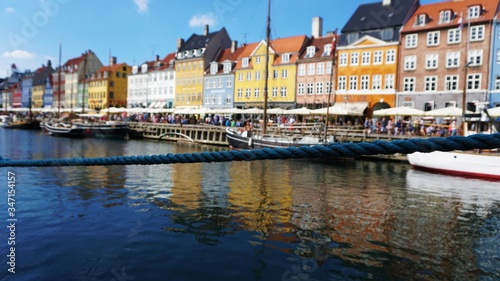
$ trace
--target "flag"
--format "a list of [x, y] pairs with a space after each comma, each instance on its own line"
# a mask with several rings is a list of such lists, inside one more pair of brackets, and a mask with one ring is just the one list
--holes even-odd
[[460, 31], [463, 27], [462, 13], [461, 12], [460, 17], [458, 20], [458, 28]]
[[337, 31], [335, 30], [333, 34], [332, 45], [331, 52], [331, 56], [333, 59], [335, 55], [336, 45], [337, 35]]

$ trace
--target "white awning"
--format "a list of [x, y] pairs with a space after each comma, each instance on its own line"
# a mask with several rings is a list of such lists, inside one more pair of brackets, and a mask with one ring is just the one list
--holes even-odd
[[155, 108], [164, 108], [167, 103], [165, 102], [159, 102], [156, 106]]

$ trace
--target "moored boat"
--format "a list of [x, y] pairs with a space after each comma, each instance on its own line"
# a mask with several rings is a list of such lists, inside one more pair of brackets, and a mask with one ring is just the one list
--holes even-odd
[[226, 127], [226, 137], [231, 148], [238, 149], [251, 149], [274, 148], [294, 147], [309, 146], [319, 145], [324, 143], [320, 138], [313, 136], [302, 136], [298, 137], [282, 135], [252, 135], [252, 131], [241, 128], [233, 127]]
[[85, 130], [82, 128], [80, 128], [71, 123], [65, 122], [57, 122], [53, 123], [47, 122], [43, 125], [44, 130], [46, 131], [48, 135], [64, 137], [72, 137], [76, 138], [81, 137], [85, 137]]
[[418, 152], [407, 155], [409, 161], [415, 168], [452, 175], [500, 180], [500, 154], [498, 150], [494, 151], [482, 151], [460, 152], [462, 151], [444, 152], [438, 151], [427, 153], [422, 153]]
[[104, 122], [72, 122], [75, 127], [83, 130], [86, 137], [93, 137], [112, 138], [116, 138], [129, 139], [129, 126], [124, 122], [106, 121]]

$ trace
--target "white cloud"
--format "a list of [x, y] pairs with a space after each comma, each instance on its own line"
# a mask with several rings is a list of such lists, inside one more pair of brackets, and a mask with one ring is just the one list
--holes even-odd
[[213, 13], [207, 13], [205, 14], [201, 14], [193, 15], [189, 21], [189, 26], [192, 28], [206, 25], [207, 23], [209, 26], [213, 26], [216, 24], [217, 18]]
[[5, 12], [8, 13], [14, 13], [15, 11], [16, 10], [12, 7], [7, 7], [6, 9], [5, 7]]
[[33, 53], [29, 53], [28, 51], [22, 50], [15, 50], [11, 52], [5, 52], [1, 55], [6, 58], [23, 59], [31, 59], [35, 57], [35, 54]]
[[137, 6], [137, 12], [140, 13], [146, 13], [148, 11], [149, 1], [150, 0], [133, 0], [134, 2]]

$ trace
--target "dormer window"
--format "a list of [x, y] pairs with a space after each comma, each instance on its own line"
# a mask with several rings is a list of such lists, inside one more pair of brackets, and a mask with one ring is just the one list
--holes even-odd
[[249, 63], [249, 58], [243, 58], [242, 65], [244, 67], [248, 67]]
[[331, 54], [332, 48], [332, 44], [326, 44], [324, 47], [324, 51], [322, 55], [323, 56], [330, 56]]
[[440, 12], [440, 18], [439, 22], [442, 23], [449, 23], [451, 20], [451, 11], [449, 10], [444, 10]]
[[193, 51], [191, 50], [187, 50], [189, 51], [185, 51], [186, 58], [187, 57], [189, 58], [193, 56]]
[[217, 73], [218, 69], [218, 64], [216, 63], [212, 63], [210, 66], [210, 74], [212, 74], [212, 75]]
[[480, 5], [476, 5], [468, 8], [468, 18], [478, 18], [480, 15], [480, 9], [481, 9]]
[[141, 71], [142, 73], [146, 73], [148, 69], [148, 68], [147, 64], [143, 64], [141, 67]]
[[195, 51], [194, 49], [194, 56], [196, 56], [196, 57], [201, 55], [201, 50], [200, 49], [196, 49]]
[[183, 52], [179, 52], [177, 55], [177, 58], [180, 59], [184, 59], [184, 53]]
[[288, 63], [290, 60], [290, 54], [288, 53], [284, 53], [286, 54], [282, 54], [282, 62], [284, 63]]
[[422, 26], [426, 24], [427, 18], [426, 14], [419, 14], [421, 15], [417, 15], [416, 21], [416, 25], [418, 26]]
[[315, 46], [309, 46], [308, 48], [307, 46], [306, 54], [305, 58], [309, 58], [313, 57], [316, 51], [316, 50]]
[[228, 63], [224, 63], [223, 66], [223, 72], [226, 73], [230, 73], [231, 69], [231, 64], [229, 61]]

